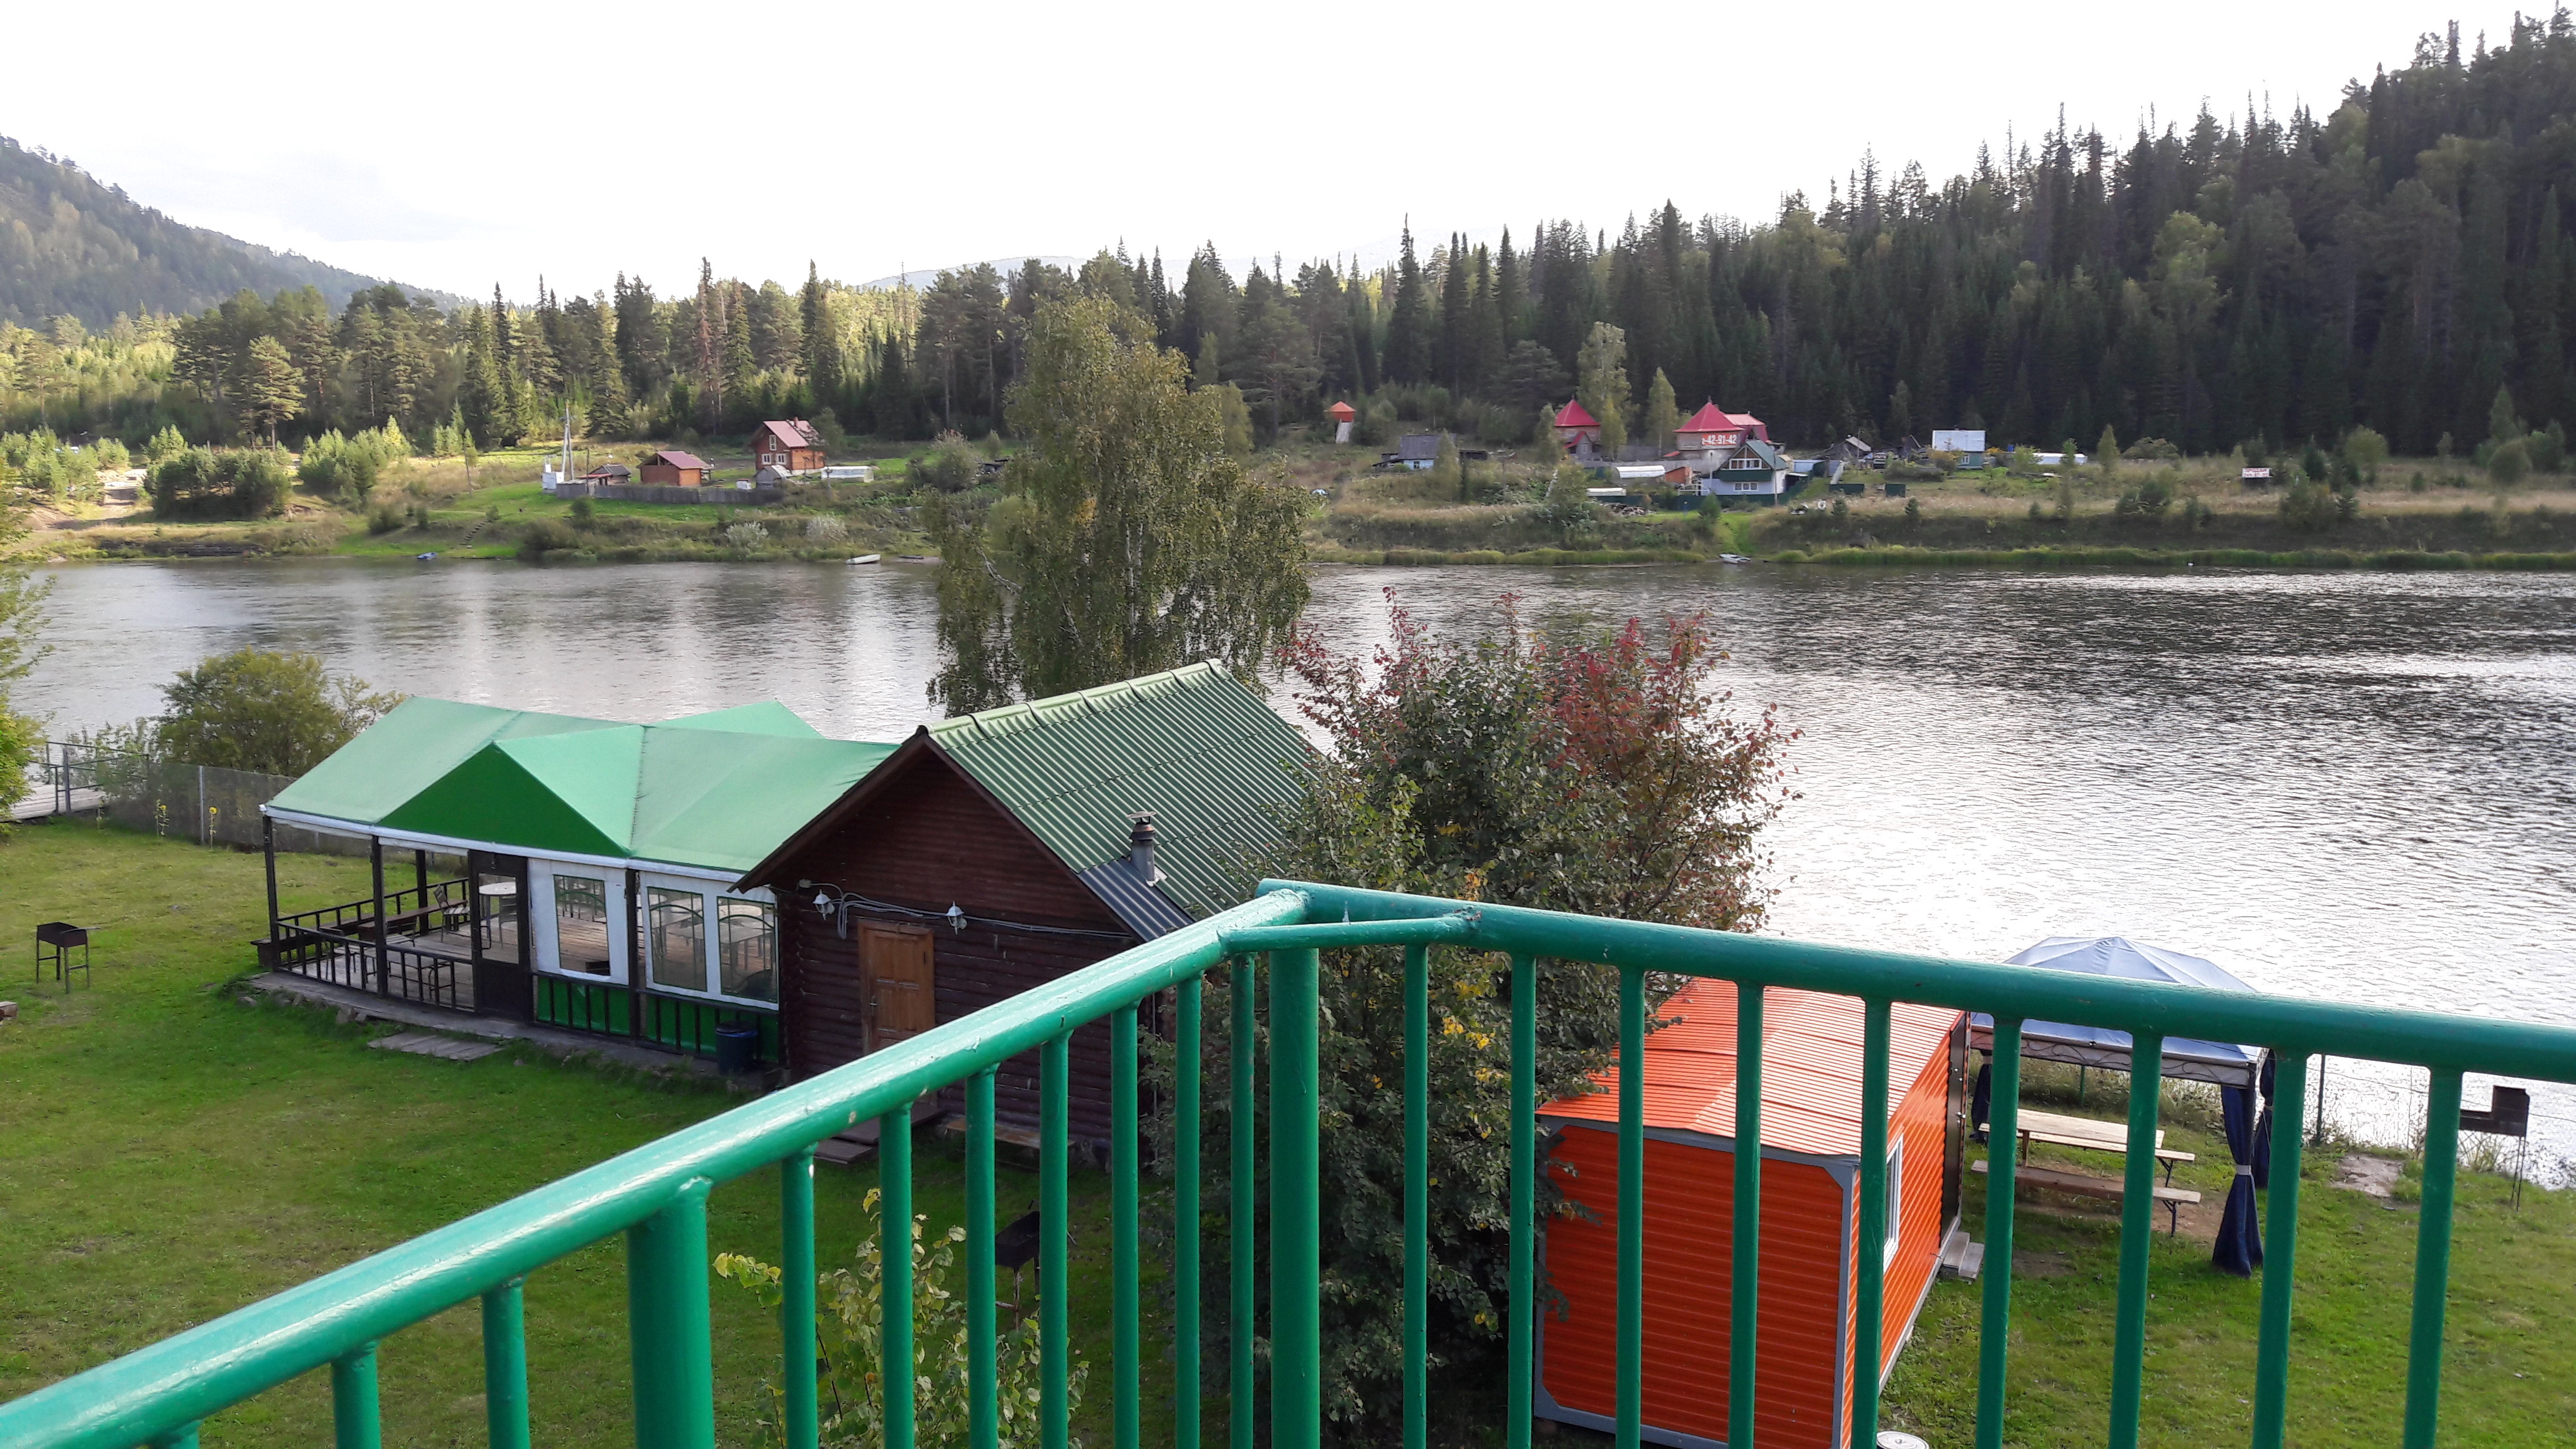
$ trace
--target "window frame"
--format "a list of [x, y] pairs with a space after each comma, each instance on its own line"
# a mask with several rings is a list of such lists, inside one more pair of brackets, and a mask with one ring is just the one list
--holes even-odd
[[[531, 900], [528, 913], [535, 941], [534, 966], [541, 972], [580, 982], [626, 985], [631, 981], [633, 964], [629, 959], [625, 870], [609, 867], [531, 858], [529, 866]], [[586, 881], [596, 881], [603, 886], [607, 919], [607, 946], [610, 969], [604, 976], [564, 966], [554, 883], [559, 875]]]
[[[636, 986], [666, 996], [708, 1001], [755, 1010], [778, 1011], [778, 1001], [729, 994], [722, 991], [721, 932], [723, 902], [731, 901], [767, 907], [774, 937], [781, 945], [772, 971], [774, 988], [783, 972], [783, 916], [773, 892], [765, 887], [744, 891], [729, 890], [719, 881], [648, 872], [639, 874], [638, 887], [644, 893], [639, 904], [649, 913], [653, 890], [695, 894], [702, 925], [699, 955], [699, 986], [676, 986], [653, 978], [649, 943], [635, 973]], [[649, 915], [640, 925], [649, 937]]]
[[1898, 1254], [1901, 1238], [1902, 1211], [1904, 1199], [1904, 1167], [1905, 1143], [1901, 1134], [1891, 1134], [1892, 1140], [1889, 1152], [1886, 1175], [1883, 1268], [1892, 1267]]

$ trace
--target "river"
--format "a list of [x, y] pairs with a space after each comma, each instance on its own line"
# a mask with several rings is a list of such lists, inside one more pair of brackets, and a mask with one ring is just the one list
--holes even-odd
[[[1779, 898], [1769, 929], [1795, 937], [1998, 960], [2047, 935], [2119, 934], [2211, 958], [2264, 991], [2576, 1024], [2576, 577], [2564, 575], [1668, 568], [1317, 569], [1312, 619], [1348, 648], [1384, 636], [1383, 587], [1440, 625], [1477, 626], [1508, 589], [1532, 616], [1562, 622], [1705, 610], [1733, 654], [1724, 672], [1740, 706], [1774, 705], [1801, 736], [1792, 749], [1800, 795], [1771, 836]], [[935, 605], [924, 568], [697, 564], [544, 567], [497, 561], [332, 561], [133, 563], [55, 568], [53, 652], [16, 694], [57, 731], [151, 713], [160, 683], [204, 655], [249, 645], [313, 651], [382, 687], [496, 704], [645, 721], [774, 695], [835, 736], [896, 740], [925, 718]], [[2394, 1140], [2421, 1114], [2421, 1076], [2337, 1060], [2326, 1071], [2327, 1112], [2357, 1133]], [[2537, 1090], [2534, 1153], [2558, 1177], [2576, 1150], [2576, 1090]]]

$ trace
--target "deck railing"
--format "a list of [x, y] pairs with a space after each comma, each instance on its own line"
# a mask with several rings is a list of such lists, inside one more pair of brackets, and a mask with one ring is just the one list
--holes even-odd
[[[0, 1407], [0, 1444], [50, 1449], [193, 1445], [202, 1419], [300, 1374], [329, 1365], [340, 1449], [377, 1446], [376, 1348], [387, 1336], [464, 1302], [481, 1299], [490, 1441], [501, 1449], [530, 1444], [520, 1285], [527, 1274], [614, 1232], [626, 1234], [637, 1443], [643, 1449], [711, 1449], [715, 1439], [706, 1202], [714, 1183], [775, 1167], [782, 1203], [782, 1365], [788, 1449], [813, 1449], [817, 1438], [813, 1148], [866, 1116], [881, 1123], [883, 1224], [907, 1233], [912, 1225], [910, 1107], [925, 1092], [965, 1083], [970, 1444], [996, 1445], [994, 1071], [1013, 1055], [1041, 1052], [1041, 1449], [1068, 1444], [1068, 1070], [1072, 1030], [1105, 1017], [1112, 1023], [1112, 1449], [1137, 1449], [1142, 1431], [1137, 1010], [1158, 992], [1175, 991], [1177, 1060], [1200, 1059], [1204, 974], [1230, 971], [1236, 1041], [1253, 1038], [1253, 954], [1269, 955], [1270, 1438], [1275, 1449], [1316, 1449], [1321, 1441], [1318, 952], [1362, 943], [1406, 947], [1404, 1376], [1406, 1449], [1427, 1445], [1428, 949], [1448, 945], [1509, 956], [1512, 1096], [1507, 1445], [1528, 1449], [1537, 1289], [1536, 983], [1545, 959], [1609, 964], [1621, 972], [1615, 1429], [1620, 1449], [1639, 1444], [1643, 1326], [1643, 1050], [1649, 972], [1729, 980], [1739, 989], [1740, 1133], [1758, 1135], [1762, 993], [1774, 985], [1856, 996], [1865, 1004], [1859, 1243], [1883, 1239], [1892, 1003], [1905, 1001], [1993, 1014], [1993, 1140], [2015, 1139], [2021, 1022], [2040, 1018], [2130, 1031], [2139, 1073], [2152, 1078], [2168, 1036], [2258, 1044], [2278, 1052], [2272, 1190], [2250, 1437], [2258, 1449], [2282, 1444], [2298, 1233], [2301, 1124], [2310, 1055], [2325, 1053], [2411, 1064], [2432, 1072], [2402, 1445], [2428, 1449], [2435, 1438], [2462, 1072], [2576, 1081], [2576, 1030], [2344, 1006], [1311, 885], [1271, 882], [1249, 903]], [[2134, 1446], [2142, 1391], [2157, 1093], [2131, 1093], [2108, 1443]], [[1255, 1143], [1236, 1132], [1229, 1167], [1230, 1449], [1253, 1449]], [[2015, 1154], [1998, 1151], [1988, 1191], [1977, 1444], [2003, 1441]], [[1737, 1153], [1727, 1443], [1752, 1444], [1761, 1155]], [[885, 1392], [886, 1449], [913, 1449], [912, 1255], [898, 1242], [883, 1253]], [[1172, 1090], [1175, 1222], [1200, 1222], [1198, 1075], [1181, 1071]], [[1176, 1343], [1200, 1343], [1201, 1243], [1178, 1233], [1171, 1262]], [[1203, 1369], [1192, 1350], [1173, 1355], [1174, 1449], [1198, 1449]], [[1882, 1254], [1856, 1251], [1856, 1344], [1879, 1344], [1885, 1308]], [[1849, 1445], [1875, 1445], [1880, 1391], [1877, 1354], [1856, 1354]], [[1235, 1053], [1230, 1080], [1235, 1122], [1254, 1121], [1255, 1063]]]

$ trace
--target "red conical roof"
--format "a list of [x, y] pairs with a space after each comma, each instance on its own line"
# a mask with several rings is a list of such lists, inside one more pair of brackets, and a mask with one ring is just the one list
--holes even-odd
[[1679, 425], [1677, 431], [1686, 433], [1726, 431], [1734, 426], [1727, 414], [1711, 401]]
[[1598, 422], [1576, 398], [1569, 401], [1557, 416], [1554, 426], [1561, 428], [1586, 428], [1599, 426]]
[[1348, 421], [1356, 418], [1356, 411], [1345, 401], [1337, 401], [1325, 410], [1328, 416], [1337, 421]]

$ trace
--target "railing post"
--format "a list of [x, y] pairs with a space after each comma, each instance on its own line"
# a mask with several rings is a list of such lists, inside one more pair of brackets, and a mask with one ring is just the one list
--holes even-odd
[[332, 1362], [331, 1373], [335, 1449], [381, 1449], [381, 1430], [376, 1353], [377, 1345], [370, 1342]]
[[2432, 1449], [2437, 1429], [2463, 1075], [2458, 1069], [2436, 1068], [2431, 1073], [2426, 1131], [2402, 1449]]
[[2280, 1449], [2283, 1444], [2307, 1077], [2309, 1058], [2305, 1052], [2281, 1053], [2276, 1048], [2268, 1213], [2254, 1405], [2253, 1449]]
[[637, 1449], [712, 1449], [715, 1443], [706, 1204], [711, 1182], [700, 1177], [682, 1185], [668, 1204], [627, 1231], [629, 1321]]
[[1058, 1034], [1047, 1041], [1041, 1051], [1040, 1284], [1039, 1290], [1041, 1378], [1040, 1449], [1069, 1449], [1069, 1253], [1067, 1247], [1069, 1199], [1069, 1034]]
[[[1623, 967], [1620, 972], [1619, 1065], [1614, 1426], [1616, 1449], [1638, 1449], [1642, 1419], [1642, 1263], [1644, 1156], [1643, 1105], [1644, 978], [1639, 968]], [[1521, 1228], [1515, 1223], [1515, 1253]]]
[[490, 1449], [530, 1449], [528, 1392], [524, 1340], [523, 1279], [515, 1279], [481, 1296], [487, 1430]]
[[2143, 1360], [2157, 1174], [2157, 1132], [2162, 1074], [2163, 1036], [2155, 1033], [2133, 1033], [2130, 1087], [2108, 1443], [2112, 1449], [2136, 1449], [2143, 1384]]
[[809, 1149], [788, 1156], [780, 1163], [782, 1298], [780, 1310], [782, 1338], [782, 1386], [787, 1449], [816, 1449], [819, 1436], [816, 1311], [817, 1273], [814, 1219], [813, 1152]]
[[1404, 1085], [1405, 1118], [1404, 1185], [1403, 1449], [1427, 1449], [1427, 1240], [1429, 1041], [1428, 1020], [1428, 946], [1416, 944], [1405, 950]]
[[1318, 952], [1307, 948], [1271, 953], [1271, 1245], [1272, 1449], [1317, 1449], [1321, 1442], [1319, 1152]]
[[1231, 1073], [1229, 1217], [1230, 1252], [1229, 1335], [1229, 1449], [1255, 1449], [1255, 1394], [1253, 1341], [1256, 1331], [1256, 1198], [1255, 1087], [1257, 1032], [1254, 969], [1250, 957], [1235, 957], [1230, 974], [1231, 1035], [1229, 1064]]
[[2013, 1218], [2018, 1142], [2017, 1118], [2022, 1021], [1997, 1016], [1992, 1027], [1988, 1161], [1987, 1240], [1981, 1272], [1983, 1286], [1979, 1346], [1979, 1378], [1976, 1449], [2002, 1449], [2009, 1328]]
[[[999, 1442], [995, 1236], [994, 1114], [995, 1068], [986, 1068], [973, 1074], [967, 1081], [966, 1154], [967, 1312], [969, 1376], [969, 1449], [995, 1449]], [[811, 1446], [790, 1445], [790, 1449], [807, 1449]]]
[[1759, 982], [1739, 982], [1735, 1096], [1733, 1213], [1730, 1318], [1729, 1444], [1750, 1446], [1753, 1442], [1758, 1344], [1758, 1303], [1762, 1133], [1762, 1064], [1764, 1041], [1764, 987]]
[[914, 1259], [915, 1228], [912, 1199], [911, 1146], [911, 1101], [879, 1117], [879, 1146], [881, 1205], [880, 1232], [884, 1449], [913, 1449], [916, 1425], [915, 1402], [916, 1385]]
[[373, 894], [372, 927], [377, 993], [390, 996], [384, 892], [383, 845], [381, 837], [371, 835], [371, 873]]
[[1853, 1346], [1853, 1408], [1849, 1441], [1850, 1449], [1876, 1449], [1884, 1356], [1884, 1277], [1889, 1226], [1886, 1222], [1890, 1056], [1892, 1048], [1892, 1007], [1887, 1000], [1865, 1002], [1858, 1227], [1853, 1247], [1856, 1286]]
[[262, 845], [268, 914], [268, 927], [265, 933], [273, 942], [278, 934], [276, 925], [279, 915], [274, 818], [262, 813]]
[[1203, 977], [1193, 974], [1177, 984], [1173, 1096], [1174, 1172], [1175, 1402], [1174, 1449], [1200, 1449], [1201, 1395], [1201, 1164], [1203, 1041]]
[[1139, 1449], [1141, 1430], [1141, 1323], [1138, 1182], [1138, 1036], [1136, 1007], [1132, 1003], [1111, 1013], [1111, 1177], [1113, 1449]]

